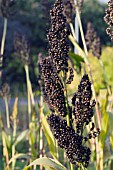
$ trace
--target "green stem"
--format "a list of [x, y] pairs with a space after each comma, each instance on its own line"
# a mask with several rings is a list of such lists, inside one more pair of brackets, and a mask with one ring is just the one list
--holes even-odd
[[[4, 53], [5, 40], [6, 40], [7, 25], [7, 18], [4, 19], [3, 33], [1, 44], [1, 48], [0, 53], [2, 57]], [[0, 71], [0, 78], [2, 75], [2, 71]], [[2, 60], [1, 62], [1, 68], [2, 66]], [[3, 61], [3, 58], [2, 59]]]
[[88, 55], [88, 52], [86, 44], [84, 35], [83, 30], [82, 24], [79, 11], [77, 7], [76, 9], [76, 12], [79, 24], [80, 32], [81, 32], [81, 36], [84, 48], [85, 54]]
[[[41, 118], [42, 120], [43, 108], [43, 98], [42, 91], [41, 89], [40, 103], [40, 134], [39, 139], [40, 137], [39, 142], [40, 140], [40, 144], [39, 147], [40, 145], [39, 151], [40, 149], [40, 158], [44, 157], [43, 156], [43, 134], [42, 123]], [[40, 170], [43, 170], [43, 166], [40, 166]]]
[[[14, 123], [13, 134], [13, 140], [15, 140], [16, 136], [16, 130], [17, 128], [16, 119], [14, 119]], [[15, 153], [15, 145], [13, 143], [12, 150], [12, 157], [14, 157]], [[12, 165], [12, 170], [16, 169], [15, 168], [15, 166], [16, 160], [13, 160]]]
[[72, 170], [74, 170], [74, 165], [70, 163], [71, 169]]
[[74, 28], [72, 23], [69, 23], [71, 30], [73, 36], [76, 41], [76, 37]]
[[31, 114], [31, 104], [30, 95], [29, 82], [29, 72], [28, 65], [25, 65], [24, 68], [25, 68], [26, 76], [27, 87], [28, 99], [28, 114], [29, 124], [30, 126]]
[[8, 100], [6, 96], [4, 99], [5, 102], [6, 114], [7, 127], [9, 130], [10, 128], [10, 122], [9, 113]]

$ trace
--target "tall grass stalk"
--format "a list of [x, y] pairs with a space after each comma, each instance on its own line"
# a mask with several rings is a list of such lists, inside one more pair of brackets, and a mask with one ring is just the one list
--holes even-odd
[[[18, 103], [18, 98], [16, 98], [15, 101], [13, 108], [12, 116], [13, 128], [13, 141], [15, 141], [17, 132], [17, 119], [18, 111], [17, 107]], [[15, 155], [15, 144], [13, 144], [12, 147], [12, 159]], [[16, 161], [15, 158], [12, 162], [12, 170], [16, 169], [15, 168]]]
[[[42, 122], [43, 108], [43, 99], [42, 90], [41, 88], [40, 102], [40, 107], [39, 105], [40, 109], [40, 131], [39, 142], [39, 146], [40, 158], [44, 157], [43, 156], [43, 135]], [[40, 166], [40, 170], [43, 170], [43, 166]]]
[[[0, 49], [0, 53], [3, 58], [3, 54], [4, 54], [5, 40], [6, 40], [6, 33], [7, 33], [7, 18], [4, 18], [3, 35], [2, 34], [1, 49]], [[0, 70], [0, 79], [2, 75], [2, 70]], [[3, 60], [3, 59], [2, 59]], [[1, 63], [2, 64], [2, 63]], [[2, 65], [1, 66], [2, 66]]]
[[10, 123], [9, 112], [8, 99], [5, 95], [4, 101], [5, 101], [6, 114], [6, 116], [7, 128], [10, 129]]
[[[9, 168], [8, 161], [9, 163], [9, 155], [7, 146], [6, 141], [4, 135], [4, 131], [2, 129], [2, 136], [3, 150], [3, 154], [6, 160], [7, 170], [11, 170]], [[5, 167], [4, 168], [5, 170]]]
[[31, 117], [31, 104], [30, 94], [30, 90], [29, 86], [30, 88], [29, 83], [30, 79], [29, 78], [29, 70], [28, 65], [25, 65], [24, 68], [25, 68], [26, 76], [27, 87], [28, 101], [28, 120], [30, 125]]

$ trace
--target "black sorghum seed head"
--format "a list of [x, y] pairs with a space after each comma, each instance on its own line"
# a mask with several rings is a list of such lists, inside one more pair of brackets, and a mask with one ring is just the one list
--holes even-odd
[[88, 166], [91, 152], [89, 148], [82, 145], [82, 143], [83, 137], [77, 134], [73, 128], [72, 126], [67, 126], [67, 124], [66, 120], [61, 119], [58, 115], [57, 117], [53, 112], [47, 119], [54, 136], [58, 143], [58, 147], [59, 146], [64, 149], [65, 149], [67, 157], [68, 157], [69, 161], [73, 164], [81, 163], [86, 167]]
[[108, 3], [108, 7], [105, 11], [105, 15], [104, 19], [107, 24], [108, 24], [108, 28], [106, 30], [107, 34], [111, 37], [111, 40], [113, 40], [113, 1], [111, 0], [109, 0]]
[[87, 27], [87, 31], [85, 36], [86, 42], [88, 49], [89, 50], [90, 50], [93, 42], [94, 38], [93, 36], [95, 32], [93, 26], [91, 22], [88, 22]]
[[69, 69], [69, 77], [66, 82], [66, 84], [71, 84], [71, 83], [73, 80], [74, 76], [74, 72], [72, 68], [70, 66]]
[[66, 116], [67, 113], [65, 101], [64, 91], [62, 82], [59, 76], [58, 75], [55, 64], [53, 62], [51, 58], [52, 57], [46, 57], [45, 60], [44, 58], [40, 64], [41, 66], [41, 72], [44, 82], [44, 94], [46, 101], [49, 105], [49, 106], [52, 111], [56, 110], [61, 116]]
[[3, 17], [8, 18], [14, 14], [16, 12], [14, 10], [15, 0], [2, 0], [0, 4], [0, 11]]
[[78, 92], [73, 96], [72, 101], [73, 106], [74, 104], [74, 108], [73, 112], [75, 117], [76, 125], [76, 129], [78, 133], [80, 133], [83, 125], [84, 124], [85, 126], [88, 125], [92, 118], [94, 114], [93, 108], [95, 103], [91, 104], [92, 92], [91, 88], [91, 84], [90, 82], [87, 74], [85, 74], [82, 78], [79, 86], [78, 87]]
[[91, 50], [93, 55], [99, 59], [101, 55], [101, 45], [100, 38], [98, 37], [96, 32], [95, 31], [91, 22], [90, 21], [87, 25], [87, 31], [85, 36], [86, 42], [88, 49], [89, 50]]
[[28, 41], [25, 36], [22, 36], [17, 33], [15, 33], [14, 38], [14, 44], [15, 52], [18, 57], [20, 57], [21, 61], [22, 59], [23, 64], [29, 65], [28, 64], [30, 63], [30, 59], [29, 54], [30, 56], [30, 49]]
[[80, 11], [81, 11], [83, 6], [84, 0], [77, 0], [77, 6], [78, 6]]
[[74, 18], [75, 10], [75, 5], [74, 0], [66, 0], [68, 1], [64, 1], [64, 14], [66, 17], [68, 23], [72, 22], [73, 16]]
[[7, 98], [5, 97], [9, 98], [10, 96], [10, 86], [6, 83], [4, 83], [1, 88], [0, 92], [0, 96], [3, 98]]
[[101, 49], [102, 51], [101, 46], [100, 38], [98, 37], [96, 37], [93, 42], [92, 45], [92, 54], [99, 59], [100, 59], [101, 53]]
[[62, 0], [57, 0], [53, 8], [50, 12], [51, 18], [51, 29], [50, 29], [48, 34], [47, 37], [49, 41], [50, 46], [51, 46], [49, 50], [49, 54], [51, 57], [56, 66], [58, 72], [61, 72], [59, 71], [63, 70], [67, 71], [68, 69], [68, 55], [69, 47], [68, 40], [69, 30], [67, 29], [66, 22], [66, 18], [63, 14], [63, 7]]

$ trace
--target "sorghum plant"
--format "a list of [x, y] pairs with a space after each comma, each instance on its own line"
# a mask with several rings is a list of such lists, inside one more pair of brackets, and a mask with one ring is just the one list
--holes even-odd
[[15, 33], [14, 38], [14, 44], [15, 52], [18, 57], [20, 57], [21, 61], [22, 61], [23, 65], [28, 65], [30, 62], [30, 56], [29, 58], [30, 53], [30, 49], [29, 44], [27, 39], [24, 35], [22, 36], [17, 33]]
[[75, 7], [76, 7], [73, 0], [69, 0], [65, 2], [64, 3], [64, 14], [66, 17], [68, 23], [72, 22], [73, 17], [75, 12]]
[[0, 12], [1, 14], [4, 18], [4, 23], [3, 32], [1, 44], [0, 55], [0, 79], [2, 77], [2, 73], [3, 61], [4, 49], [6, 36], [7, 28], [7, 20], [10, 16], [14, 14], [14, 12], [15, 0], [2, 0], [0, 3]]
[[100, 59], [101, 53], [101, 44], [100, 39], [97, 35], [96, 31], [94, 30], [93, 25], [90, 21], [87, 25], [87, 30], [85, 38], [86, 38], [86, 43], [89, 51], [90, 50], [91, 50], [93, 55], [99, 59]]
[[0, 97], [2, 97], [4, 99], [6, 111], [6, 116], [7, 128], [10, 128], [10, 124], [9, 111], [9, 104], [10, 92], [10, 88], [8, 84], [6, 83], [4, 83], [1, 88], [0, 91]]
[[0, 9], [1, 13], [4, 18], [8, 18], [12, 15], [14, 14], [14, 10], [15, 0], [2, 0], [0, 4]]
[[[88, 75], [86, 74], [82, 77], [78, 90], [74, 95], [72, 99], [72, 104], [69, 104], [66, 83], [70, 84], [73, 79], [73, 69], [69, 68], [68, 61], [68, 55], [69, 49], [68, 38], [69, 32], [66, 26], [67, 25], [65, 16], [63, 14], [63, 7], [62, 0], [57, 0], [53, 8], [50, 12], [51, 18], [51, 23], [52, 25], [49, 31], [48, 36], [49, 44], [50, 42], [49, 56], [42, 60], [40, 64], [41, 66], [41, 70], [43, 81], [43, 88], [44, 98], [50, 108], [51, 112], [47, 119], [54, 136], [58, 144], [58, 146], [64, 149], [69, 160], [69, 162], [79, 167], [83, 167], [87, 168], [89, 164], [90, 157], [91, 151], [87, 144], [87, 141], [92, 138], [95, 138], [100, 133], [98, 127], [96, 130], [94, 122], [92, 126], [86, 136], [85, 134], [86, 128], [92, 121], [92, 117], [94, 116], [94, 111], [95, 101], [91, 101], [92, 95], [91, 84]], [[68, 71], [70, 71], [70, 75], [68, 80], [66, 81]], [[62, 80], [61, 73], [65, 75]]]
[[107, 34], [111, 37], [111, 41], [113, 38], [113, 1], [111, 0], [109, 0], [108, 3], [108, 7], [105, 11], [105, 15], [106, 14], [104, 18], [105, 22], [108, 24], [108, 28], [106, 30]]

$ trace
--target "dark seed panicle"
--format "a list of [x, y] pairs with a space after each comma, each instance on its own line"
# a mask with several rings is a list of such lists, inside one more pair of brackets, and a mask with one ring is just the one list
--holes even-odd
[[60, 78], [59, 77], [57, 72], [56, 67], [53, 62], [52, 63], [51, 57], [46, 57], [45, 60], [44, 58], [40, 64], [41, 66], [41, 72], [43, 77], [44, 83], [44, 95], [45, 99], [49, 106], [52, 111], [56, 111], [55, 110], [62, 116], [66, 116], [67, 113], [66, 108], [64, 92], [63, 85]]
[[14, 9], [16, 1], [14, 0], [2, 0], [0, 4], [0, 11], [3, 17], [8, 18], [13, 15], [14, 15], [15, 11], [15, 9]]
[[22, 59], [23, 64], [28, 64], [26, 65], [30, 64], [30, 56], [29, 58], [30, 53], [30, 49], [28, 41], [24, 35], [22, 36], [17, 33], [15, 33], [14, 38], [14, 44], [15, 52], [18, 57], [20, 57], [21, 61]]
[[47, 37], [49, 41], [50, 46], [51, 46], [49, 50], [49, 54], [51, 57], [56, 66], [58, 72], [63, 71], [68, 71], [68, 55], [69, 47], [68, 40], [69, 30], [67, 29], [66, 22], [66, 18], [63, 14], [63, 10], [64, 8], [61, 0], [57, 0], [53, 8], [50, 12], [51, 18], [51, 29], [50, 29], [48, 34]]
[[85, 36], [86, 42], [88, 49], [89, 50], [91, 50], [92, 54], [99, 59], [100, 59], [101, 53], [101, 44], [100, 39], [97, 35], [96, 31], [95, 31], [91, 22], [90, 21], [87, 25], [87, 31]]
[[112, 41], [113, 39], [113, 1], [111, 0], [109, 0], [108, 3], [108, 7], [105, 11], [105, 15], [104, 19], [107, 24], [108, 24], [108, 29], [107, 27], [106, 32], [111, 38]]

